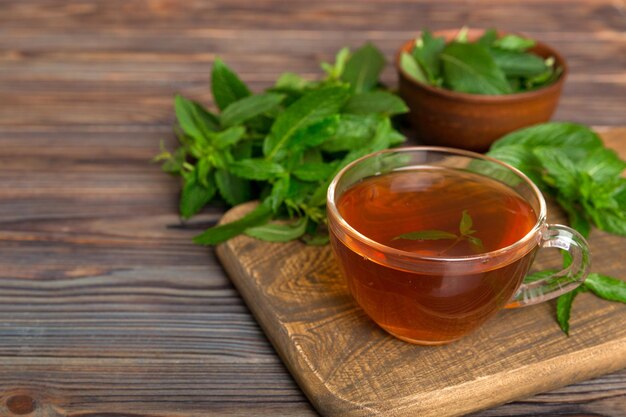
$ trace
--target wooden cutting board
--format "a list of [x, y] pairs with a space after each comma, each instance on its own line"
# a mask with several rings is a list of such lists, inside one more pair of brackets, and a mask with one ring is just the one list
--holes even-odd
[[[262, 242], [243, 235], [218, 246], [217, 253], [233, 282], [303, 391], [321, 414], [328, 416], [456, 416], [529, 396], [626, 367], [626, 305], [604, 301], [590, 294], [579, 295], [575, 302], [572, 316], [570, 338], [564, 335], [555, 322], [553, 301], [520, 309], [502, 311], [476, 332], [450, 345], [435, 347], [421, 347], [402, 342], [383, 331], [364, 314], [352, 299], [336, 265], [329, 247], [309, 247], [298, 242], [284, 244]], [[593, 257], [593, 270], [626, 279], [626, 240], [594, 229], [590, 241]], [[626, 129], [619, 129], [605, 133], [606, 142], [626, 157]], [[223, 217], [222, 222], [234, 221], [253, 208], [253, 202], [232, 209]], [[555, 252], [540, 259], [538, 268], [558, 265], [559, 255]], [[550, 222], [563, 221], [562, 213], [552, 205]]]

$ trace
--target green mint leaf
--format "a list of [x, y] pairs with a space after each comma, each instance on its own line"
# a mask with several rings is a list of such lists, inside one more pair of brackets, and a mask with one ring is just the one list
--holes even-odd
[[163, 147], [163, 143], [161, 143], [161, 153], [154, 158], [153, 157], [153, 162], [164, 161], [161, 167], [163, 171], [172, 175], [181, 175], [183, 171], [183, 164], [186, 159], [186, 151], [184, 147], [180, 147], [175, 150], [173, 154], [172, 154]]
[[280, 112], [280, 107], [278, 107], [273, 110], [265, 114], [257, 116], [253, 118], [246, 121], [245, 125], [253, 134], [256, 133], [258, 138], [264, 137], [268, 134], [275, 119]]
[[416, 45], [412, 51], [412, 55], [416, 61], [424, 71], [431, 84], [437, 84], [436, 80], [440, 77], [441, 71], [440, 53], [444, 50], [446, 43], [445, 38], [441, 37], [435, 38], [428, 30], [424, 30], [420, 39], [416, 40]]
[[232, 146], [238, 143], [244, 136], [247, 130], [242, 126], [235, 126], [222, 131], [210, 134], [210, 139], [217, 149], [224, 149]]
[[496, 30], [494, 29], [487, 29], [483, 34], [476, 42], [486, 48], [491, 47], [498, 38], [498, 34]]
[[233, 157], [237, 160], [248, 159], [252, 157], [253, 145], [252, 141], [240, 141], [230, 148]]
[[336, 172], [349, 163], [367, 154], [386, 149], [404, 142], [405, 137], [392, 127], [390, 119], [387, 117], [377, 119], [379, 120], [373, 136], [361, 147], [351, 150], [341, 161]]
[[232, 174], [224, 169], [217, 169], [215, 172], [215, 182], [222, 198], [229, 204], [233, 206], [248, 201], [252, 198], [252, 194], [249, 181]]
[[303, 181], [299, 179], [292, 175], [289, 182], [289, 189], [286, 196], [285, 195], [285, 200], [289, 200], [289, 202], [299, 206], [299, 209], [301, 209], [305, 206], [309, 206], [305, 202], [310, 196], [317, 188], [318, 184], [314, 182], [309, 182]]
[[278, 79], [274, 85], [273, 90], [301, 91], [311, 85], [311, 82], [303, 78], [299, 75], [291, 72], [287, 72], [280, 75]]
[[484, 94], [493, 95], [510, 93], [511, 90], [504, 74], [496, 65], [493, 59], [486, 49], [479, 44], [475, 44], [452, 42], [446, 46], [440, 56], [443, 63], [444, 74], [446, 81], [452, 89], [456, 91], [474, 94]]
[[326, 234], [317, 234], [309, 236], [304, 236], [303, 240], [307, 245], [314, 246], [323, 246], [329, 243], [329, 237], [328, 233], [324, 233]]
[[283, 166], [277, 163], [258, 158], [252, 158], [231, 162], [228, 166], [228, 170], [232, 173], [242, 178], [254, 180], [267, 180], [275, 178], [285, 172], [285, 170]]
[[388, 117], [385, 117], [381, 119], [380, 118], [375, 133], [370, 142], [361, 149], [367, 153], [371, 153], [389, 148], [402, 143], [407, 139], [403, 135], [393, 128], [391, 121]]
[[343, 111], [346, 113], [357, 114], [365, 114], [378, 113], [390, 116], [408, 112], [408, 108], [402, 99], [396, 95], [388, 92], [380, 91], [375, 91], [371, 92], [368, 92], [356, 94], [349, 99]]
[[308, 149], [303, 153], [302, 162], [307, 163], [319, 163], [323, 162], [323, 158], [320, 149], [316, 148], [310, 148], [312, 149]]
[[176, 95], [175, 100], [175, 111], [179, 125], [186, 134], [200, 141], [204, 141], [211, 132], [219, 129], [219, 123], [215, 118], [215, 116], [210, 113], [202, 106], [198, 103], [185, 98], [180, 95]]
[[195, 172], [197, 180], [204, 186], [209, 189], [209, 174], [212, 168], [212, 165], [208, 158], [205, 157], [198, 160], [195, 167]]
[[495, 48], [490, 48], [488, 51], [494, 60], [495, 64], [502, 70], [507, 77], [533, 77], [544, 73], [549, 69], [546, 65], [544, 59], [536, 55], [529, 53], [517, 52]]
[[368, 91], [377, 85], [380, 74], [384, 68], [385, 64], [385, 59], [383, 54], [374, 46], [368, 43], [354, 52], [346, 62], [341, 75], [341, 80], [349, 83], [352, 90], [357, 93]]
[[569, 321], [573, 302], [576, 296], [580, 293], [586, 291], [584, 285], [573, 290], [558, 297], [556, 305], [556, 311], [557, 321], [561, 329], [565, 334], [569, 336]]
[[406, 52], [402, 52], [400, 58], [400, 65], [403, 70], [411, 77], [415, 79], [416, 81], [424, 83], [429, 84], [429, 79], [426, 73], [422, 69], [412, 55]]
[[319, 181], [327, 179], [335, 170], [335, 164], [322, 162], [316, 163], [304, 163], [299, 166], [294, 170], [292, 171], [292, 175], [299, 179], [303, 181]]
[[329, 79], [336, 80], [340, 79], [340, 78], [343, 73], [345, 66], [347, 62], [350, 57], [350, 51], [348, 47], [344, 47], [336, 53], [335, 62], [333, 65], [323, 62], [321, 65], [322, 69], [326, 72]]
[[468, 41], [468, 35], [469, 29], [467, 26], [463, 26], [458, 32], [456, 36], [455, 37], [455, 41], [459, 43], [467, 43]]
[[210, 228], [203, 233], [195, 237], [194, 238], [194, 243], [202, 245], [215, 245], [223, 242], [244, 232], [245, 230], [254, 226], [266, 223], [271, 218], [272, 210], [266, 205], [260, 204], [253, 210], [237, 221], [232, 222]]
[[308, 125], [295, 131], [290, 141], [290, 147], [292, 151], [314, 147], [318, 146], [334, 136], [339, 125], [340, 115], [335, 114]]
[[586, 207], [586, 211], [591, 217], [598, 228], [607, 232], [623, 236], [626, 236], [626, 205], [624, 205], [618, 209], [599, 209], [592, 207]]
[[607, 300], [626, 303], [626, 281], [620, 280], [620, 279], [596, 273], [590, 273], [585, 281], [585, 286], [589, 289], [596, 295]]
[[569, 221], [569, 225], [580, 233], [583, 237], [587, 238], [591, 230], [591, 225], [586, 217], [583, 209], [576, 206], [575, 203], [566, 199], [561, 196], [557, 196], [557, 201], [562, 208], [564, 209], [568, 216]]
[[465, 236], [465, 239], [467, 239], [469, 243], [477, 249], [481, 251], [485, 248], [484, 247], [482, 240], [474, 236]]
[[511, 88], [513, 92], [519, 92], [524, 91], [524, 86], [522, 82], [522, 78], [520, 77], [507, 76], [507, 79]]
[[550, 185], [556, 187], [561, 195], [567, 199], [575, 199], [578, 195], [578, 171], [575, 164], [560, 150], [553, 148], [544, 148], [536, 148], [533, 152], [543, 167], [546, 171], [548, 175], [544, 175], [544, 181]]
[[626, 161], [621, 160], [615, 151], [605, 148], [597, 148], [590, 152], [586, 157], [577, 164], [577, 168], [587, 173], [594, 181], [601, 182], [607, 181], [616, 177], [619, 177], [626, 168]]
[[619, 177], [626, 165], [612, 151], [605, 149], [599, 137], [588, 127], [571, 123], [546, 123], [517, 131], [505, 136], [493, 144], [488, 155], [507, 162], [520, 169], [545, 191], [556, 194], [558, 201], [569, 214], [571, 225], [584, 235], [588, 235], [590, 230], [589, 220], [593, 220], [597, 227], [608, 232], [626, 236], [626, 179]]
[[[515, 189], [522, 181], [518, 176], [507, 168], [491, 161], [483, 160], [474, 160], [468, 165], [467, 170], [481, 175], [490, 177], [499, 181]], [[513, 147], [503, 148], [506, 151]], [[525, 153], [522, 148], [523, 153]]]
[[580, 193], [583, 197], [582, 202], [583, 206], [600, 210], [606, 209], [609, 210], [626, 211], [626, 179], [620, 176], [616, 176], [612, 178], [607, 178], [602, 181], [597, 181], [592, 178], [585, 172], [580, 172]]
[[305, 234], [307, 223], [307, 217], [302, 217], [290, 224], [274, 223], [270, 223], [246, 229], [244, 233], [249, 236], [262, 240], [272, 242], [285, 242], [297, 239]]
[[459, 226], [459, 230], [461, 235], [465, 235], [470, 234], [471, 229], [473, 224], [473, 221], [467, 210], [463, 210], [460, 223]]
[[265, 139], [263, 146], [263, 152], [267, 159], [280, 159], [285, 155], [291, 144], [290, 142], [293, 136], [298, 130], [324, 118], [338, 113], [348, 99], [349, 94], [346, 88], [342, 87], [329, 87], [313, 91], [304, 95], [279, 115], [272, 126], [270, 133]]
[[211, 77], [211, 87], [214, 100], [220, 110], [224, 110], [231, 104], [243, 98], [250, 96], [251, 92], [248, 88], [232, 70], [220, 59], [216, 59], [214, 62]]
[[313, 192], [308, 200], [308, 204], [311, 206], [321, 206], [326, 203], [326, 198], [327, 191], [331, 181], [332, 180], [328, 179], [317, 186], [317, 187]]
[[274, 86], [269, 91], [285, 95], [286, 97], [283, 101], [283, 106], [289, 106], [303, 95], [307, 89], [311, 89], [316, 87], [317, 83], [309, 81], [294, 73], [287, 72], [282, 74], [276, 82]]
[[454, 240], [458, 238], [456, 234], [445, 231], [439, 230], [425, 230], [421, 231], [418, 231], [406, 233], [396, 236], [392, 240], [404, 239], [409, 240], [436, 240], [449, 239]]
[[232, 103], [225, 108], [220, 116], [221, 124], [226, 127], [242, 124], [248, 120], [268, 112], [277, 108], [285, 97], [284, 95], [275, 93], [266, 93], [249, 96]]
[[535, 272], [526, 276], [524, 280], [524, 283], [530, 283], [548, 278], [558, 272], [558, 271], [550, 269], [546, 270]]
[[552, 84], [558, 80], [561, 75], [563, 71], [563, 67], [554, 67], [554, 58], [544, 59], [547, 69], [546, 71], [533, 77], [527, 78], [524, 83], [527, 90], [534, 90]]
[[181, 217], [188, 219], [202, 209], [213, 197], [215, 195], [216, 189], [211, 177], [205, 187], [196, 177], [195, 173], [190, 173], [185, 179], [185, 183], [180, 196], [179, 209]]
[[267, 197], [266, 202], [274, 212], [276, 212], [287, 196], [289, 192], [290, 188], [290, 177], [287, 175], [281, 177], [275, 181], [272, 187], [270, 195]]
[[515, 35], [508, 34], [494, 41], [494, 46], [502, 49], [512, 51], [519, 52], [523, 52], [531, 48], [535, 45], [535, 41], [531, 39], [525, 38]]
[[560, 252], [562, 256], [562, 268], [564, 269], [570, 267], [573, 261], [573, 257], [572, 257], [571, 253], [566, 250], [561, 249]]
[[492, 146], [487, 155], [513, 166], [517, 168], [527, 175], [538, 187], [544, 190], [548, 187], [544, 182], [543, 177], [543, 167], [530, 148], [528, 148], [521, 144], [519, 145], [512, 144], [507, 146], [497, 147]]
[[540, 147], [552, 147], [560, 150], [574, 161], [578, 161], [584, 159], [588, 154], [592, 150], [603, 147], [602, 141], [595, 132], [586, 126], [580, 124], [565, 122], [550, 122], [517, 130], [502, 137], [492, 145], [489, 154], [494, 151], [504, 147], [513, 146], [520, 146], [528, 151]]
[[322, 150], [329, 152], [351, 151], [359, 149], [365, 146], [371, 139], [375, 135], [377, 127], [380, 122], [380, 118], [376, 115], [362, 115], [342, 114], [339, 119], [335, 134], [322, 144]]

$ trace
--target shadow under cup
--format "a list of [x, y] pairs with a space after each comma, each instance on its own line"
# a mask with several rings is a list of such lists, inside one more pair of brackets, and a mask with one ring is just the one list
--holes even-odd
[[[327, 209], [332, 248], [354, 298], [371, 319], [391, 334], [405, 341], [427, 345], [444, 344], [460, 338], [478, 327], [502, 308], [534, 304], [560, 295], [577, 287], [586, 278], [590, 261], [587, 243], [577, 232], [564, 226], [546, 224], [546, 205], [540, 191], [524, 174], [514, 168], [488, 157], [470, 152], [440, 147], [416, 147], [384, 151], [366, 156], [348, 165], [335, 177], [328, 190]], [[535, 225], [525, 236], [506, 247], [489, 252], [463, 256], [428, 256], [388, 246], [374, 240], [358, 231], [341, 216], [338, 205], [344, 193], [364, 180], [387, 174], [425, 168], [444, 169], [485, 177], [503, 184], [512, 189], [530, 205], [537, 217]], [[569, 251], [573, 259], [570, 266], [550, 277], [528, 284], [522, 284], [537, 251], [541, 247], [557, 247]]]

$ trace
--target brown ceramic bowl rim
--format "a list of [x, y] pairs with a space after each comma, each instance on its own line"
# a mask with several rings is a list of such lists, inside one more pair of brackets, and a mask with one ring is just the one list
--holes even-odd
[[[544, 43], [517, 32], [507, 32], [497, 31], [499, 36], [503, 36], [507, 34], [514, 34], [526, 37], [535, 40], [537, 46], [547, 50], [549, 53], [562, 68], [562, 72], [558, 79], [550, 85], [531, 91], [517, 93], [497, 95], [488, 95], [474, 94], [454, 91], [429, 85], [418, 81], [404, 71], [400, 64], [400, 59], [402, 52], [408, 52], [414, 43], [416, 38], [421, 35], [421, 30], [414, 38], [409, 40], [402, 45], [397, 54], [395, 62], [397, 70], [401, 76], [411, 83], [414, 87], [423, 89], [435, 94], [443, 96], [453, 100], [477, 103], [500, 103], [521, 101], [538, 97], [551, 92], [558, 92], [566, 78], [568, 72], [568, 68], [565, 60], [555, 49]], [[446, 29], [434, 31], [433, 35], [445, 36], [453, 33], [457, 33], [460, 29]], [[470, 37], [473, 34], [483, 33], [487, 29], [473, 28], [469, 30]]]

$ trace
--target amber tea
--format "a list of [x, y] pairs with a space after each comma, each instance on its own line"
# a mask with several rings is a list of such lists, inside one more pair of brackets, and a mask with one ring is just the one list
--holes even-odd
[[[368, 238], [385, 246], [431, 258], [459, 258], [490, 252], [512, 245], [528, 234], [537, 222], [537, 215], [529, 203], [513, 189], [491, 178], [470, 172], [448, 168], [423, 167], [402, 170], [363, 179], [345, 191], [336, 202], [340, 214], [355, 230]], [[363, 256], [356, 245], [352, 247], [335, 236], [332, 241], [352, 294], [370, 317], [388, 331], [398, 337], [412, 342], [434, 344], [448, 342], [459, 338], [483, 322], [508, 303], [523, 279], [534, 256], [535, 250], [525, 252], [507, 264], [459, 272], [458, 268], [431, 274], [420, 273], [386, 265], [383, 252], [373, 256]]]

